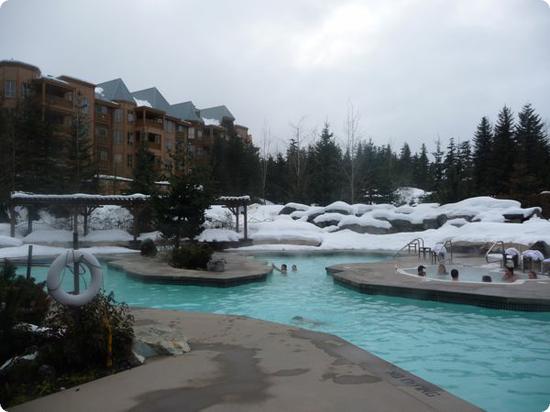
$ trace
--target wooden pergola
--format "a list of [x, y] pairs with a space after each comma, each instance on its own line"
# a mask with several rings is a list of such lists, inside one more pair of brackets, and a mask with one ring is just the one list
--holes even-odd
[[239, 217], [241, 208], [243, 208], [243, 218], [244, 240], [248, 240], [248, 229], [247, 208], [251, 200], [250, 196], [246, 195], [247, 196], [222, 196], [217, 199], [234, 214], [236, 218], [236, 231], [239, 232]]
[[[118, 205], [129, 209], [134, 218], [133, 231], [134, 241], [136, 241], [139, 235], [138, 217], [142, 209], [149, 202], [149, 196], [140, 194], [126, 195], [103, 195], [81, 194], [67, 194], [61, 195], [39, 194], [16, 192], [11, 194], [8, 204], [10, 217], [10, 236], [15, 238], [15, 226], [16, 222], [15, 209], [16, 206], [22, 206], [29, 209], [33, 207], [40, 208], [55, 206], [60, 206], [68, 209], [72, 215], [73, 221], [73, 248], [78, 249], [78, 215], [84, 215], [84, 235], [88, 234], [88, 219], [93, 210], [100, 206], [109, 205]], [[32, 232], [32, 221], [31, 214], [28, 212], [28, 233]]]

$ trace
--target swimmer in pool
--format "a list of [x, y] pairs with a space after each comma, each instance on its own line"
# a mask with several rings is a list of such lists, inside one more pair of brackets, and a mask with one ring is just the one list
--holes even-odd
[[425, 277], [426, 275], [425, 266], [421, 265], [419, 265], [417, 269], [418, 273], [418, 276]]
[[514, 282], [518, 279], [516, 275], [514, 273], [514, 268], [512, 267], [506, 267], [503, 275], [502, 280], [506, 282]]
[[438, 266], [437, 275], [441, 276], [442, 275], [447, 275], [448, 273], [446, 268], [444, 264], [442, 263], [441, 262]]
[[453, 281], [458, 281], [459, 279], [459, 273], [457, 269], [452, 269], [450, 273]]
[[491, 276], [487, 275], [483, 275], [482, 278], [482, 282], [492, 282], [492, 280]]
[[272, 264], [272, 268], [277, 271], [283, 274], [287, 274], [287, 265], [283, 263], [279, 269], [273, 262]]
[[297, 272], [298, 270], [296, 265], [295, 264], [291, 266], [292, 273], [293, 272]]

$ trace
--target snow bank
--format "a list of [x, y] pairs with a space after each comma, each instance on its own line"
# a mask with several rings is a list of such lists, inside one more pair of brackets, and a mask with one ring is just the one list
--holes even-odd
[[423, 199], [431, 194], [431, 192], [427, 192], [421, 189], [412, 187], [399, 187], [394, 193], [396, 200], [396, 204], [416, 204], [420, 203]]
[[[293, 221], [289, 216], [279, 216], [278, 219], [272, 222], [266, 222], [253, 225], [250, 228], [250, 238], [255, 241], [268, 242], [285, 242], [289, 243], [298, 242], [305, 242], [319, 244], [323, 241], [323, 231], [318, 227], [310, 223], [301, 221]], [[281, 218], [286, 217], [286, 219]]]
[[46, 244], [55, 243], [68, 242], [72, 242], [73, 238], [73, 234], [72, 231], [55, 229], [48, 230], [36, 230], [31, 233], [23, 238], [23, 242], [28, 244], [31, 243], [42, 243]]
[[334, 202], [324, 208], [327, 213], [333, 212], [336, 212], [344, 214], [353, 214], [354, 212], [354, 208], [345, 202], [341, 201], [336, 201], [338, 202]]
[[133, 240], [133, 236], [127, 232], [123, 230], [117, 229], [113, 229], [109, 230], [101, 230], [89, 232], [87, 236], [79, 238], [85, 242], [127, 242]]
[[374, 218], [371, 214], [364, 214], [358, 217], [356, 216], [347, 216], [340, 220], [338, 227], [357, 225], [363, 227], [373, 227], [390, 230], [392, 226], [390, 222]]
[[[122, 247], [101, 246], [99, 247], [81, 248], [80, 250], [89, 252], [95, 255], [121, 254], [132, 253], [139, 253], [139, 251], [134, 250]], [[0, 259], [7, 258], [26, 258], [28, 251], [28, 245], [21, 245], [23, 246], [0, 248]], [[54, 256], [64, 253], [68, 249], [41, 245], [33, 245], [33, 256], [47, 257]]]
[[18, 239], [9, 237], [9, 236], [0, 235], [0, 248], [16, 246], [20, 246], [22, 243], [22, 241]]
[[223, 229], [205, 229], [196, 239], [201, 242], [235, 242], [239, 241], [239, 234], [235, 231]]

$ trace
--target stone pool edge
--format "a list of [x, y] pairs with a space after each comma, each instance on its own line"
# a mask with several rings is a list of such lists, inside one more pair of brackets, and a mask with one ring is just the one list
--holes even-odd
[[104, 259], [107, 265], [124, 272], [129, 276], [146, 282], [169, 283], [194, 286], [205, 286], [226, 287], [237, 286], [252, 282], [264, 281], [272, 271], [271, 267], [266, 264], [254, 260], [244, 255], [233, 253], [216, 252], [216, 258], [226, 259], [226, 270], [222, 272], [214, 272], [174, 268], [165, 261], [159, 258], [148, 258], [140, 255], [118, 256], [112, 259]]
[[94, 409], [109, 412], [128, 410], [176, 410], [184, 407], [188, 410], [201, 410], [211, 407], [224, 409], [250, 411], [256, 410], [331, 411], [337, 409], [356, 411], [370, 410], [447, 411], [481, 411], [478, 407], [336, 336], [242, 316], [131, 308], [139, 326], [169, 327], [185, 333], [192, 351], [181, 356], [148, 361], [142, 366], [113, 375], [14, 407], [14, 411], [72, 410], [77, 411], [88, 410], [92, 404]]

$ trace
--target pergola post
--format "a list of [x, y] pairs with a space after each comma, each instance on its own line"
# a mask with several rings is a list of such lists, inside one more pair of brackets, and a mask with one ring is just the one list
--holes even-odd
[[27, 235], [31, 233], [32, 233], [32, 210], [34, 210], [30, 207], [27, 207]]
[[244, 207], [244, 220], [243, 224], [244, 228], [244, 239], [245, 241], [248, 240], [248, 233], [247, 214], [247, 204], [245, 204]]
[[140, 233], [139, 232], [139, 223], [138, 218], [140, 214], [140, 207], [135, 205], [130, 209], [132, 210], [133, 220], [133, 226], [132, 230], [133, 234], [133, 242], [137, 242]]
[[236, 231], [238, 234], [239, 230], [239, 207], [238, 205], [235, 209], [236, 223]]
[[[78, 209], [74, 207], [72, 211], [73, 213], [73, 249], [75, 250], [79, 249], [78, 228]], [[79, 294], [80, 289], [79, 286], [79, 265], [78, 260], [75, 260], [73, 268], [74, 290], [74, 294]]]
[[16, 223], [15, 206], [12, 204], [11, 203], [9, 207], [10, 221], [10, 235], [13, 239], [15, 236], [15, 227]]

